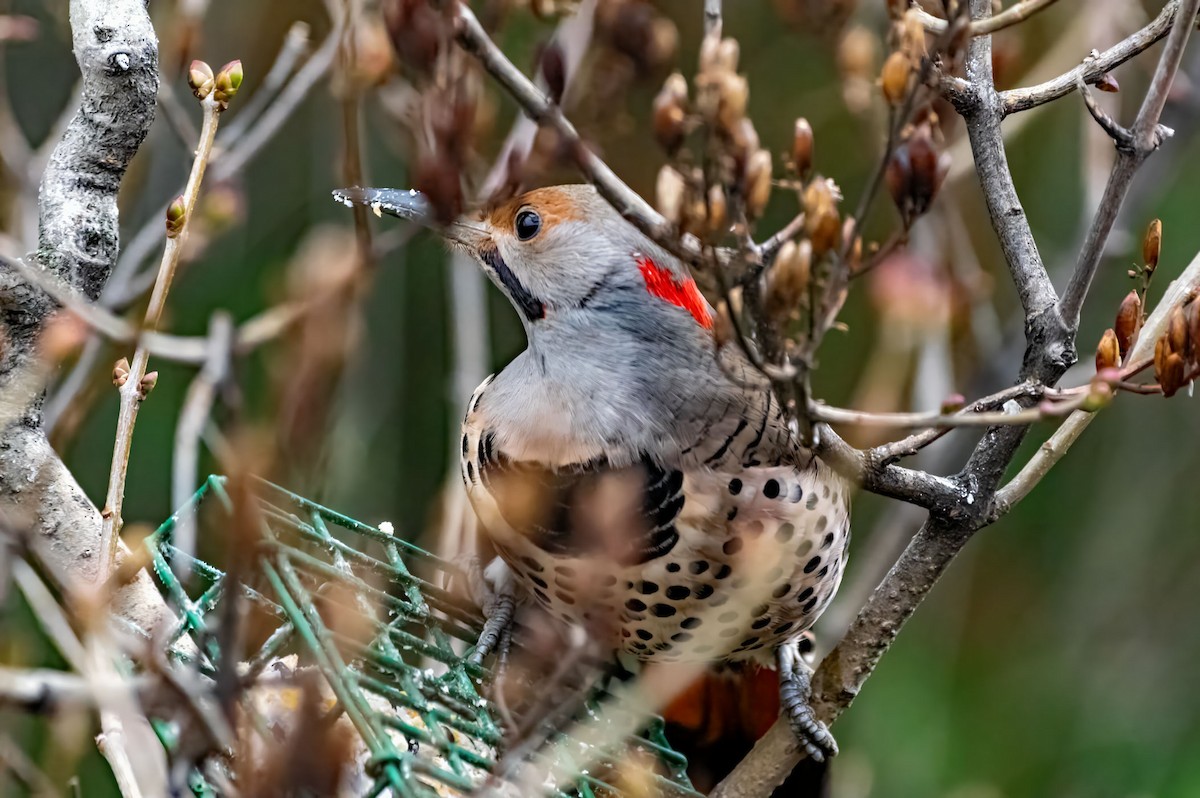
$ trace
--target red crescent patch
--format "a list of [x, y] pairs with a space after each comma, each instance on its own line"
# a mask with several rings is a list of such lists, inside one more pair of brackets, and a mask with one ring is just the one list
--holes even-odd
[[688, 311], [700, 326], [710, 330], [713, 328], [713, 320], [707, 305], [694, 280], [690, 277], [681, 282], [668, 270], [660, 266], [648, 256], [638, 255], [637, 264], [644, 278], [649, 293]]

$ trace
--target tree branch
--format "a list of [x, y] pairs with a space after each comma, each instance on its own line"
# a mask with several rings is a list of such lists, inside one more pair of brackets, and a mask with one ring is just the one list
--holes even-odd
[[[973, 21], [968, 29], [970, 36], [979, 36], [989, 34], [1020, 23], [1053, 4], [1057, 0], [1023, 0], [994, 16]], [[918, 7], [914, 6], [912, 10], [920, 20], [927, 31], [937, 34], [944, 33], [948, 27], [947, 21], [931, 14]]]
[[[109, 276], [118, 247], [117, 191], [126, 168], [143, 140], [154, 115], [158, 86], [157, 40], [142, 0], [71, 0], [70, 13], [75, 54], [83, 77], [79, 108], [52, 154], [41, 183], [38, 265], [91, 299], [96, 298]], [[101, 517], [47, 441], [41, 423], [40, 397], [26, 394], [20, 389], [40, 367], [37, 340], [56, 304], [12, 269], [0, 263], [0, 321], [7, 344], [0, 358], [0, 409], [9, 420], [0, 436], [0, 513], [14, 529], [29, 531], [33, 550], [57, 573], [81, 580], [92, 580], [97, 572]], [[117, 598], [115, 607], [125, 618], [150, 630], [167, 617], [166, 607], [148, 574], [142, 572]]]
[[[1075, 268], [1059, 305], [1059, 315], [1072, 330], [1077, 329], [1083, 304], [1101, 260], [1115, 222], [1134, 177], [1140, 167], [1170, 133], [1159, 122], [1193, 26], [1189, 23], [1172, 26], [1148, 90], [1127, 137], [1123, 132], [1116, 137], [1117, 157]], [[1200, 9], [1200, 0], [1183, 0], [1178, 10], [1183, 19], [1192, 20]]]
[[1082, 78], [1085, 83], [1093, 84], [1104, 75], [1142, 52], [1167, 35], [1179, 10], [1181, 0], [1170, 0], [1155, 19], [1138, 31], [1095, 57], [1087, 60], [1071, 71], [1036, 86], [1014, 89], [1001, 93], [1004, 115], [1026, 110], [1062, 97], [1075, 90], [1078, 79]]

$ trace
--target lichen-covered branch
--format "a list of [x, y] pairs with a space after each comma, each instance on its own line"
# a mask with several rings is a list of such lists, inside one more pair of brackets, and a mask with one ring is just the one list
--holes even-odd
[[[142, 0], [71, 0], [70, 11], [74, 50], [82, 76], [80, 107], [53, 152], [41, 182], [38, 265], [94, 300], [108, 280], [118, 249], [117, 193], [125, 170], [144, 139], [154, 116], [159, 81], [157, 40]], [[99, 561], [100, 514], [48, 443], [41, 426], [40, 390], [29, 391], [29, 375], [38, 373], [38, 339], [57, 304], [12, 269], [0, 264], [0, 325], [6, 344], [0, 357], [0, 408], [8, 422], [0, 437], [0, 512], [12, 528], [28, 531], [31, 547], [53, 572], [73, 581], [94, 579]], [[148, 629], [163, 618], [164, 606], [148, 575], [143, 572], [115, 599], [115, 610]]]

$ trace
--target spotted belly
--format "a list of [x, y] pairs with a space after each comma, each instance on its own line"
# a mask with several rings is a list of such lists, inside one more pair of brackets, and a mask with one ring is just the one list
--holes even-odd
[[502, 511], [495, 485], [481, 478], [479, 433], [468, 428], [463, 439], [463, 477], [472, 503], [487, 533], [524, 593], [562, 621], [586, 626], [592, 636], [607, 640], [613, 648], [641, 660], [692, 661], [767, 659], [777, 646], [795, 638], [812, 625], [832, 599], [843, 574], [849, 537], [848, 486], [818, 460], [804, 470], [788, 466], [745, 468], [733, 474], [701, 469], [682, 473], [682, 505], [652, 556], [634, 562], [607, 555], [603, 549], [580, 552], [552, 551], [526, 532], [516, 530]]

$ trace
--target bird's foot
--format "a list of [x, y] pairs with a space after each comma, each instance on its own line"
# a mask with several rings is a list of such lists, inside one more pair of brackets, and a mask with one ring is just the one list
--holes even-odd
[[839, 753], [837, 743], [825, 724], [816, 718], [810, 706], [812, 672], [802, 659], [797, 644], [793, 642], [780, 646], [776, 653], [780, 684], [781, 710], [787, 718], [800, 746], [814, 761], [823, 762]]
[[473, 651], [467, 660], [474, 664], [480, 664], [498, 647], [505, 653], [510, 644], [516, 601], [512, 576], [506, 565], [498, 558], [485, 568], [481, 568], [476, 560], [467, 570], [472, 594], [483, 612], [485, 623]]

